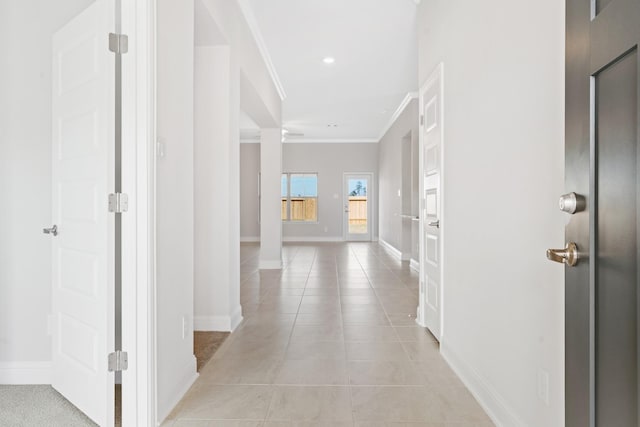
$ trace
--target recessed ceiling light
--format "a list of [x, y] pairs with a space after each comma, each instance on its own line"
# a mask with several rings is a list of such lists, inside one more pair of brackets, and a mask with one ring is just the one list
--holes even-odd
[[324, 63], [327, 64], [333, 64], [335, 62], [335, 58], [331, 57], [325, 57], [323, 60]]

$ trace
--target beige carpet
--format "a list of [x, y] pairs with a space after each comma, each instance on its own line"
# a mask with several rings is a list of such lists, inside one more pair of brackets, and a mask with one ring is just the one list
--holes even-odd
[[38, 426], [57, 427], [72, 427], [97, 426], [93, 422], [77, 409], [49, 385], [0, 385], [0, 426], [7, 427], [34, 427]]
[[227, 332], [202, 332], [196, 331], [194, 334], [194, 351], [197, 361], [197, 368], [198, 373], [204, 365], [212, 358], [214, 354], [230, 334]]

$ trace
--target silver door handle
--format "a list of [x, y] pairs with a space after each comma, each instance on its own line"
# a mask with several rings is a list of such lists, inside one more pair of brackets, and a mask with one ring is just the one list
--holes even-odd
[[43, 231], [44, 234], [52, 234], [53, 236], [57, 236], [58, 234], [57, 224], [56, 226], [55, 224], [50, 228], [44, 228]]
[[437, 220], [435, 221], [430, 222], [426, 225], [433, 227], [439, 228], [440, 223], [439, 220]]

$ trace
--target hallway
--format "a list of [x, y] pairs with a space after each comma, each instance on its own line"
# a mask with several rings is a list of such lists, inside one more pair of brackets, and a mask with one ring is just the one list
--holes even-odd
[[415, 324], [419, 277], [404, 263], [400, 263], [376, 243], [286, 244], [283, 249], [284, 270], [257, 271], [259, 245], [243, 244], [241, 248], [242, 304], [245, 320], [201, 371], [199, 379], [163, 425], [167, 427], [242, 426], [347, 426], [484, 427], [493, 425], [482, 409], [441, 357], [434, 338]]

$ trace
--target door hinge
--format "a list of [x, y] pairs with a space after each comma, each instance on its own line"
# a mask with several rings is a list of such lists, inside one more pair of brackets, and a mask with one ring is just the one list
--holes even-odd
[[128, 52], [128, 36], [124, 34], [109, 33], [109, 50], [117, 54], [124, 54]]
[[127, 370], [128, 366], [128, 353], [120, 350], [116, 350], [118, 351], [113, 352], [108, 355], [108, 372], [119, 372]]
[[424, 124], [424, 115], [420, 115], [420, 125], [423, 126]]
[[110, 193], [108, 200], [108, 208], [109, 212], [118, 213], [128, 212], [128, 195], [124, 193]]

